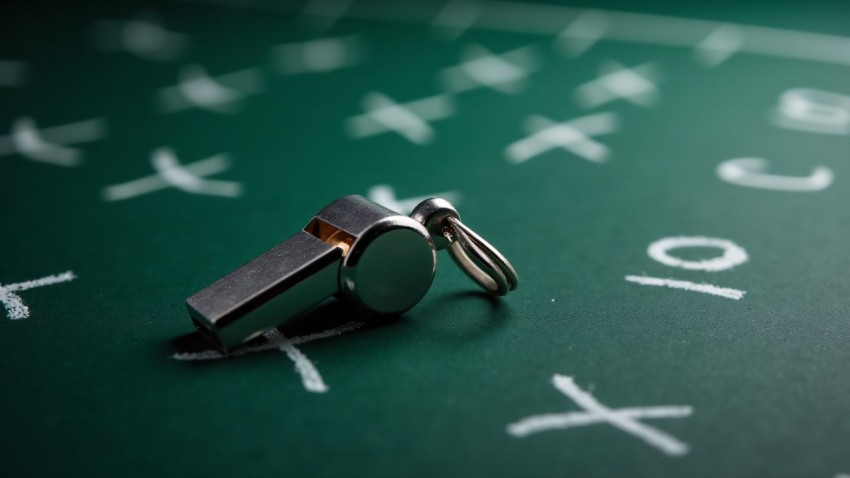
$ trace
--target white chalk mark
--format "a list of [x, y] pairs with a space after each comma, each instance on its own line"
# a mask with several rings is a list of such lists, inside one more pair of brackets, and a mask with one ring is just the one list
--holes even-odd
[[784, 191], [803, 192], [812, 192], [821, 191], [829, 187], [833, 181], [833, 173], [831, 169], [821, 166], [815, 167], [809, 176], [791, 176], [770, 174], [766, 173], [768, 169], [768, 162], [760, 158], [737, 158], [728, 160], [718, 165], [716, 174], [723, 180], [732, 184], [749, 187]]
[[[512, 424], [508, 428], [508, 433], [518, 437], [524, 437], [538, 432], [604, 423], [605, 418], [585, 412], [566, 412], [568, 413], [548, 414], [533, 416]], [[636, 408], [624, 408], [611, 411], [614, 413], [633, 420], [667, 418], [680, 418], [689, 416], [692, 412], [692, 407], [686, 406], [660, 406], [656, 407]]]
[[668, 406], [612, 409], [602, 404], [589, 393], [579, 388], [572, 377], [555, 374], [552, 380], [554, 387], [574, 402], [585, 411], [560, 414], [549, 414], [533, 416], [508, 425], [507, 430], [509, 434], [521, 438], [537, 432], [601, 423], [606, 423], [634, 436], [672, 456], [681, 456], [688, 453], [689, 449], [688, 445], [662, 431], [638, 421], [639, 419], [674, 418], [682, 418], [692, 415], [693, 409], [689, 406]]
[[209, 75], [205, 69], [198, 65], [189, 65], [180, 70], [178, 85], [171, 87], [163, 88], [157, 92], [157, 102], [161, 110], [166, 113], [172, 113], [192, 108], [197, 108], [217, 113], [235, 113], [240, 110], [243, 98], [258, 93], [263, 89], [261, 74], [257, 68], [250, 68], [214, 77]]
[[[647, 252], [650, 257], [663, 264], [688, 270], [698, 270], [716, 272], [729, 269], [744, 263], [749, 259], [745, 250], [731, 241], [722, 239], [700, 236], [678, 236], [663, 238], [654, 242], [648, 247]], [[723, 249], [723, 255], [715, 258], [696, 261], [690, 261], [668, 255], [670, 250], [685, 247], [710, 248]]]
[[[115, 201], [127, 199], [144, 194], [160, 190], [169, 188], [170, 184], [157, 174], [124, 183], [106, 187], [103, 191], [103, 198], [107, 201]], [[192, 174], [199, 177], [205, 177], [225, 171], [230, 168], [230, 163], [226, 155], [219, 155], [182, 166]]]
[[128, 199], [171, 187], [190, 193], [222, 196], [227, 197], [238, 197], [243, 189], [239, 183], [228, 181], [218, 181], [201, 178], [227, 170], [230, 166], [229, 158], [225, 155], [218, 155], [186, 165], [179, 164], [173, 151], [168, 148], [159, 148], [152, 153], [151, 162], [157, 174], [119, 184], [108, 186], [102, 191], [102, 196], [105, 201], [116, 201]]
[[399, 213], [409, 215], [418, 204], [426, 199], [438, 197], [457, 205], [460, 200], [460, 194], [456, 191], [446, 191], [434, 193], [429, 195], [412, 197], [404, 199], [397, 198], [394, 189], [388, 185], [377, 185], [370, 188], [367, 195], [370, 200]]
[[26, 82], [27, 76], [27, 66], [24, 62], [9, 60], [0, 60], [0, 87], [17, 87], [21, 86]]
[[725, 24], [720, 26], [699, 42], [695, 48], [694, 53], [696, 59], [704, 66], [708, 68], [713, 68], [728, 60], [732, 55], [741, 50], [744, 44], [744, 36], [740, 29], [733, 25]]
[[[278, 349], [283, 342], [282, 335], [280, 337], [274, 336], [270, 337], [266, 336], [266, 342], [256, 345], [239, 347], [225, 355], [215, 350], [209, 350], [201, 352], [183, 353], [176, 353], [171, 357], [177, 360], [188, 361], [196, 361], [213, 360], [244, 355]], [[365, 324], [361, 322], [352, 321], [341, 326], [316, 333], [302, 336], [298, 336], [286, 338], [286, 342], [296, 345], [335, 336], [358, 329]]]
[[318, 393], [323, 393], [329, 390], [315, 366], [295, 345], [276, 329], [272, 329], [263, 335], [269, 340], [279, 342], [279, 350], [285, 353], [295, 365], [295, 369], [302, 379], [302, 383], [307, 391]]
[[8, 317], [13, 320], [17, 320], [24, 319], [30, 316], [30, 311], [23, 301], [15, 292], [24, 291], [29, 289], [51, 285], [70, 281], [76, 278], [75, 274], [71, 271], [67, 271], [62, 273], [43, 277], [38, 279], [7, 285], [0, 284], [0, 301], [6, 309]]
[[[595, 10], [607, 18], [609, 25], [603, 39], [608, 40], [692, 48], [723, 25], [733, 26], [740, 31], [744, 39], [741, 51], [745, 53], [850, 66], [850, 38], [839, 36], [749, 25], [610, 10]], [[470, 28], [550, 36], [559, 34], [567, 23], [581, 15], [583, 9], [553, 4], [540, 4], [505, 1], [483, 1], [480, 14]], [[379, 20], [419, 23], [432, 22], [434, 10], [421, 5], [417, 8], [409, 2], [385, 1], [356, 2], [346, 13], [346, 17]], [[212, 4], [225, 7], [239, 6], [281, 13], [291, 11], [292, 7], [284, 3], [248, 1], [234, 4], [231, 0], [182, 0], [187, 2]]]
[[154, 151], [151, 162], [158, 175], [168, 184], [178, 189], [191, 193], [235, 197], [241, 195], [241, 184], [227, 181], [203, 179], [195, 175], [190, 171], [179, 164], [172, 150], [168, 148], [161, 148]]
[[350, 322], [341, 326], [313, 334], [288, 338], [275, 329], [270, 330], [264, 334], [265, 342], [254, 346], [244, 346], [236, 349], [228, 355], [223, 355], [217, 351], [211, 350], [195, 353], [176, 353], [171, 357], [177, 360], [188, 361], [213, 360], [276, 349], [284, 353], [292, 360], [306, 390], [316, 393], [323, 393], [329, 390], [314, 364], [295, 346], [303, 343], [335, 336], [358, 329], [365, 324], [359, 322]]
[[602, 144], [591, 139], [590, 136], [596, 136], [615, 132], [619, 126], [616, 114], [604, 112], [586, 116], [560, 123], [555, 122], [542, 116], [530, 116], [526, 122], [526, 127], [530, 135], [509, 145], [506, 150], [508, 160], [515, 163], [521, 163], [557, 147], [562, 148], [587, 160], [599, 163], [605, 161], [610, 154], [608, 148]]
[[271, 53], [273, 63], [281, 74], [288, 75], [308, 73], [323, 73], [358, 65], [363, 61], [362, 42], [358, 36], [347, 36], [345, 37], [327, 38], [275, 46]]
[[447, 91], [454, 93], [462, 92], [483, 87], [487, 87], [502, 93], [511, 94], [516, 94], [524, 89], [526, 80], [530, 73], [536, 70], [538, 62], [532, 48], [528, 47], [520, 48], [499, 54], [494, 54], [482, 47], [477, 45], [469, 47], [464, 50], [461, 63], [457, 66], [446, 68], [440, 73], [442, 81]]
[[352, 0], [310, 0], [309, 3], [302, 8], [301, 13], [302, 17], [306, 18], [320, 29], [327, 30], [333, 27], [339, 20], [343, 18], [346, 12], [351, 6]]
[[649, 107], [655, 104], [658, 98], [658, 91], [656, 86], [657, 78], [656, 68], [653, 64], [648, 63], [632, 68], [628, 68], [615, 62], [607, 62], [600, 67], [600, 77], [577, 87], [575, 97], [584, 108], [592, 108], [615, 100], [622, 99], [643, 107]]
[[451, 98], [445, 95], [439, 95], [403, 104], [397, 103], [382, 93], [373, 92], [366, 95], [363, 100], [363, 107], [367, 112], [347, 119], [346, 127], [350, 135], [355, 138], [361, 138], [375, 135], [386, 132], [395, 132], [412, 142], [421, 145], [429, 142], [433, 137], [434, 133], [428, 122], [446, 118], [452, 115], [454, 111]]
[[642, 285], [654, 286], [691, 291], [713, 295], [735, 300], [739, 300], [743, 298], [747, 291], [737, 289], [721, 287], [705, 283], [698, 283], [687, 281], [664, 278], [660, 278], [645, 276], [626, 275], [624, 280]]
[[600, 11], [590, 10], [583, 11], [560, 32], [558, 33], [557, 44], [563, 52], [572, 57], [578, 57], [590, 49], [598, 42], [602, 40], [610, 27], [610, 21], [606, 15]]
[[82, 154], [78, 149], [66, 147], [69, 145], [95, 141], [101, 139], [105, 134], [106, 127], [104, 121], [100, 119], [92, 119], [51, 128], [39, 129], [34, 120], [30, 118], [19, 118], [13, 122], [10, 136], [0, 138], [0, 157], [9, 155], [18, 154], [30, 160], [68, 167], [80, 165]]
[[181, 33], [170, 31], [163, 27], [157, 14], [149, 12], [144, 12], [137, 15], [134, 19], [127, 21], [102, 21], [95, 24], [94, 37], [96, 45], [101, 49], [109, 51], [123, 51], [144, 59], [158, 61], [170, 61], [179, 58], [185, 51], [189, 42], [188, 36]]
[[431, 25], [447, 38], [451, 40], [457, 39], [474, 24], [480, 13], [481, 9], [481, 2], [478, 0], [450, 0], [434, 17], [431, 21]]
[[827, 91], [804, 88], [796, 88], [785, 91], [781, 96], [778, 107], [773, 111], [772, 118], [775, 125], [783, 128], [824, 134], [843, 135], [850, 135], [850, 96], [843, 95]]

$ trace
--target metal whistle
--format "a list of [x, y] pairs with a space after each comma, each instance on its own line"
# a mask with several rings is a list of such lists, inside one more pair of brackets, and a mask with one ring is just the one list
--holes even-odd
[[450, 203], [441, 199], [428, 199], [417, 206], [409, 218], [359, 196], [346, 196], [331, 203], [319, 212], [301, 231], [187, 299], [186, 304], [191, 318], [199, 332], [223, 352], [260, 335], [332, 296], [351, 301], [375, 315], [398, 315], [408, 310], [421, 300], [432, 283], [436, 268], [437, 250], [448, 248], [451, 255], [470, 277], [494, 294], [503, 295], [517, 286], [517, 275], [510, 263], [490, 245], [460, 222], [459, 214]]

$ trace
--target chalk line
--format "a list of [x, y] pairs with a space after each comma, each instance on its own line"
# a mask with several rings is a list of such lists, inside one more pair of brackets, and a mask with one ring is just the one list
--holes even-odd
[[318, 370], [309, 358], [298, 349], [295, 345], [338, 335], [360, 328], [364, 323], [353, 321], [338, 327], [312, 334], [288, 338], [276, 329], [271, 329], [263, 335], [266, 342], [258, 345], [238, 348], [229, 354], [224, 355], [214, 350], [192, 353], [176, 353], [171, 357], [176, 360], [187, 361], [212, 360], [276, 349], [286, 354], [289, 359], [294, 363], [296, 372], [300, 375], [305, 390], [315, 393], [326, 393], [329, 389]]
[[[719, 28], [726, 26], [735, 28], [741, 37], [737, 52], [850, 66], [850, 37], [743, 24], [611, 10], [591, 9], [606, 17], [607, 23], [602, 37], [607, 40], [691, 48], [699, 44]], [[559, 34], [570, 23], [588, 10], [558, 5], [528, 4], [506, 1], [481, 2], [478, 14], [469, 28], [552, 36]], [[392, 2], [370, 1], [356, 3], [344, 13], [348, 17], [367, 19], [419, 23], [430, 23], [443, 5], [421, 2]], [[240, 7], [285, 13], [294, 8], [269, 0], [260, 0], [237, 2], [230, 0], [182, 0], [191, 3], [211, 4], [222, 7]]]
[[[149, 176], [119, 184], [108, 186], [104, 189], [102, 195], [105, 200], [110, 201], [117, 201], [131, 198], [140, 195], [171, 187], [171, 185], [167, 182], [158, 174], [154, 174]], [[227, 170], [230, 166], [230, 161], [226, 155], [218, 155], [212, 157], [188, 164], [184, 165], [184, 169], [199, 177], [203, 177], [219, 173]]]
[[215, 360], [278, 349], [285, 342], [296, 345], [335, 336], [358, 329], [364, 325], [362, 322], [352, 321], [341, 326], [316, 333], [302, 336], [297, 336], [284, 339], [281, 333], [279, 338], [278, 336], [266, 337], [266, 342], [256, 345], [240, 347], [225, 355], [215, 350], [208, 350], [200, 352], [194, 352], [176, 353], [172, 355], [172, 359], [183, 361], [194, 361]]
[[30, 310], [19, 296], [15, 292], [66, 282], [76, 279], [76, 275], [71, 271], [67, 271], [62, 273], [43, 277], [38, 279], [11, 284], [6, 285], [0, 284], [0, 301], [4, 306], [10, 319], [15, 320], [25, 319], [30, 316]]
[[685, 455], [689, 449], [688, 445], [680, 441], [674, 437], [659, 430], [639, 422], [632, 418], [619, 414], [599, 402], [590, 394], [579, 388], [571, 377], [556, 374], [552, 379], [555, 387], [589, 413], [597, 415], [610, 424], [624, 431], [640, 438], [649, 444], [658, 448], [665, 453], [672, 455]]
[[264, 335], [269, 339], [280, 341], [279, 350], [283, 352], [293, 361], [296, 371], [301, 377], [303, 385], [306, 390], [316, 393], [323, 393], [328, 391], [328, 387], [324, 382], [320, 374], [310, 359], [305, 355], [281, 333], [276, 329], [272, 329]]
[[739, 300], [743, 298], [747, 291], [737, 289], [721, 287], [705, 283], [698, 283], [687, 281], [664, 278], [660, 278], [645, 276], [626, 275], [624, 280], [643, 285], [665, 287], [703, 293], [727, 298], [735, 300]]
[[[605, 418], [585, 412], [569, 412], [556, 414], [543, 414], [523, 419], [508, 426], [508, 433], [518, 437], [524, 437], [537, 432], [596, 424], [605, 422]], [[634, 420], [642, 419], [679, 418], [691, 415], [693, 407], [687, 406], [656, 406], [658, 407], [632, 408], [623, 408], [612, 411], [616, 414]]]

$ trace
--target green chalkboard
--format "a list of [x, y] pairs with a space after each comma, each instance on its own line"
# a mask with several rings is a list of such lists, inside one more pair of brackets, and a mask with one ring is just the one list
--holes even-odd
[[[572, 6], [494, 1], [435, 2], [196, 0], [144, 4], [22, 2], [4, 7], [0, 22], [0, 201], [0, 358], [3, 476], [466, 476], [839, 477], [850, 473], [850, 242], [850, 10], [841, 2], [682, 3], [588, 2]], [[465, 222], [508, 256], [520, 275], [520, 288], [501, 299], [486, 295], [441, 251], [433, 285], [423, 300], [400, 319], [375, 321], [350, 306], [332, 300], [223, 358], [194, 333], [183, 300], [301, 229], [326, 203], [356, 193], [407, 214], [418, 198], [439, 195], [455, 203]]]

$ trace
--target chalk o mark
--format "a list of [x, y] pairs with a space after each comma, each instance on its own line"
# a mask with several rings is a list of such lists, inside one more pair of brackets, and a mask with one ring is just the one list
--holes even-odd
[[[729, 269], [748, 261], [748, 256], [745, 250], [729, 240], [699, 236], [678, 236], [664, 238], [654, 242], [649, 246], [647, 252], [649, 256], [658, 262], [672, 267], [676, 267], [688, 270], [697, 270], [715, 272]], [[695, 247], [718, 248], [723, 250], [723, 255], [715, 258], [697, 261], [684, 260], [670, 255], [669, 250], [685, 247]]]

